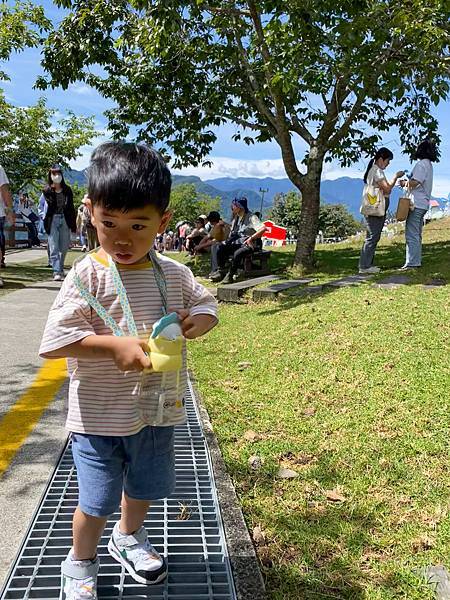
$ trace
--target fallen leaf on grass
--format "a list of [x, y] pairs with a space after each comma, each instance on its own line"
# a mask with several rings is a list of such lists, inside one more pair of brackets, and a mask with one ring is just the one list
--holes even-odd
[[306, 407], [302, 412], [303, 415], [307, 417], [314, 416], [316, 412], [316, 408], [314, 407]]
[[243, 438], [245, 440], [252, 443], [261, 440], [265, 437], [261, 435], [252, 430], [249, 430], [244, 433]]
[[286, 479], [290, 479], [298, 477], [298, 473], [296, 471], [282, 467], [280, 467], [275, 475], [279, 478]]
[[260, 469], [261, 468], [263, 463], [263, 459], [260, 456], [254, 455], [248, 459], [248, 463], [251, 469], [256, 471]]
[[260, 545], [264, 545], [266, 542], [266, 538], [264, 532], [259, 524], [258, 526], [254, 527], [252, 533], [252, 538], [255, 544]]
[[325, 495], [327, 499], [333, 502], [342, 502], [346, 501], [346, 498], [340, 490], [339, 488], [336, 488], [332, 490], [325, 490]]
[[238, 370], [242, 371], [243, 370], [248, 368], [252, 366], [252, 363], [247, 361], [242, 361], [238, 363]]

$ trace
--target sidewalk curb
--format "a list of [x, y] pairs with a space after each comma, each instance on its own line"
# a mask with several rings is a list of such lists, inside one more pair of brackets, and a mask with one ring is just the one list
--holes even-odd
[[258, 561], [242, 512], [232, 481], [226, 470], [225, 464], [206, 409], [201, 395], [196, 385], [196, 378], [192, 371], [188, 371], [197, 402], [201, 422], [211, 458], [216, 487], [225, 533], [228, 551], [238, 600], [267, 600], [265, 588]]

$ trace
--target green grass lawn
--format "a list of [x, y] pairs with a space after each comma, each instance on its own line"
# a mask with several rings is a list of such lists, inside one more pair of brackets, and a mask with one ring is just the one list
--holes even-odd
[[[38, 282], [52, 279], [53, 274], [51, 269], [46, 267], [47, 263], [47, 258], [45, 254], [39, 259], [24, 263], [15, 263], [14, 260], [20, 253], [15, 253], [6, 255], [7, 268], [0, 270], [0, 276], [4, 282], [4, 287], [0, 289], [0, 296], [13, 292]], [[78, 251], [69, 251], [66, 257], [66, 266], [71, 266], [75, 258], [79, 257], [81, 253]]]
[[[422, 600], [434, 597], [416, 574], [424, 565], [442, 563], [450, 567], [449, 464], [450, 437], [449, 398], [450, 369], [449, 285], [434, 289], [424, 289], [422, 284], [435, 277], [450, 281], [450, 220], [426, 226], [423, 269], [411, 273], [411, 284], [393, 290], [377, 289], [366, 283], [358, 287], [335, 290], [312, 298], [286, 297], [277, 302], [220, 305], [220, 325], [207, 336], [189, 344], [193, 368], [250, 530], [261, 528], [257, 548], [270, 600], [290, 600], [326, 598], [385, 600], [395, 598]], [[355, 272], [360, 244], [325, 245], [318, 249], [318, 281]], [[402, 235], [380, 245], [376, 263], [391, 269], [403, 265], [404, 249]], [[275, 268], [283, 268], [292, 258], [293, 248], [275, 252]], [[280, 466], [297, 472], [298, 477], [287, 480], [276, 477]], [[262, 468], [253, 471], [248, 460], [255, 455], [262, 458]], [[193, 266], [202, 272], [204, 264]], [[248, 369], [238, 365], [246, 360]]]
[[[416, 572], [425, 565], [443, 563], [450, 567], [449, 362], [449, 285], [427, 290], [422, 285], [434, 277], [450, 282], [450, 221], [429, 224], [425, 229], [424, 268], [410, 273], [411, 283], [394, 290], [376, 289], [368, 282], [356, 288], [339, 289], [305, 299], [287, 295], [277, 302], [220, 305], [220, 325], [207, 336], [190, 343], [192, 366], [250, 529], [259, 528], [257, 549], [270, 600], [330, 599], [427, 600], [433, 597]], [[360, 242], [318, 246], [316, 279], [320, 282], [356, 272]], [[1, 294], [52, 276], [40, 261], [2, 270], [6, 282]], [[391, 270], [404, 264], [403, 235], [388, 241], [384, 240], [377, 251], [377, 264]], [[274, 250], [271, 267], [285, 279], [296, 275], [290, 268], [295, 247]], [[207, 257], [195, 261], [183, 254], [170, 255], [190, 265], [198, 277], [205, 277], [209, 270]], [[280, 466], [297, 472], [294, 479], [281, 479], [276, 475]], [[254, 471], [248, 462], [254, 456], [261, 457], [262, 467]]]

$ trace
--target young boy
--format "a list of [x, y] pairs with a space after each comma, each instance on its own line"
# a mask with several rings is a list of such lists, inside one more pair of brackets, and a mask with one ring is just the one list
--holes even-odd
[[[79, 487], [79, 503], [73, 518], [73, 547], [62, 565], [61, 600], [97, 600], [96, 581], [99, 565], [97, 547], [108, 517], [121, 505], [121, 519], [114, 527], [107, 549], [137, 582], [148, 584], [160, 583], [167, 575], [166, 561], [149, 542], [143, 523], [151, 501], [169, 496], [174, 487], [174, 456], [173, 427], [186, 419], [182, 395], [186, 384], [185, 347], [181, 373], [141, 373], [152, 365], [147, 342], [154, 322], [162, 317], [164, 306], [178, 313], [183, 336], [190, 339], [203, 335], [217, 324], [217, 306], [213, 297], [196, 281], [188, 268], [168, 258], [155, 255], [152, 250], [155, 236], [164, 231], [171, 215], [168, 210], [171, 182], [170, 172], [159, 154], [146, 146], [111, 142], [102, 145], [94, 151], [90, 164], [87, 205], [90, 209], [101, 249], [84, 257], [69, 273], [50, 311], [39, 354], [46, 358], [67, 357], [70, 379], [67, 427], [72, 433], [72, 446]], [[164, 398], [164, 412], [152, 419], [142, 409], [142, 402], [153, 393]], [[144, 395], [140, 394], [144, 379], [147, 387]]]

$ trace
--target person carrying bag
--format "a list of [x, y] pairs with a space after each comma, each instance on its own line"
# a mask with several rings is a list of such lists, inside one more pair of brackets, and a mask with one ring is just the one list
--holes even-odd
[[376, 247], [380, 238], [385, 222], [386, 213], [389, 206], [389, 196], [398, 179], [404, 175], [404, 171], [397, 172], [392, 182], [388, 182], [384, 173], [385, 170], [393, 158], [393, 154], [389, 149], [382, 147], [376, 153], [369, 163], [364, 178], [365, 187], [364, 185], [362, 203], [360, 211], [365, 216], [367, 228], [367, 232], [365, 241], [361, 251], [359, 262], [359, 274], [371, 274], [380, 272], [380, 268], [373, 265], [374, 258]]

